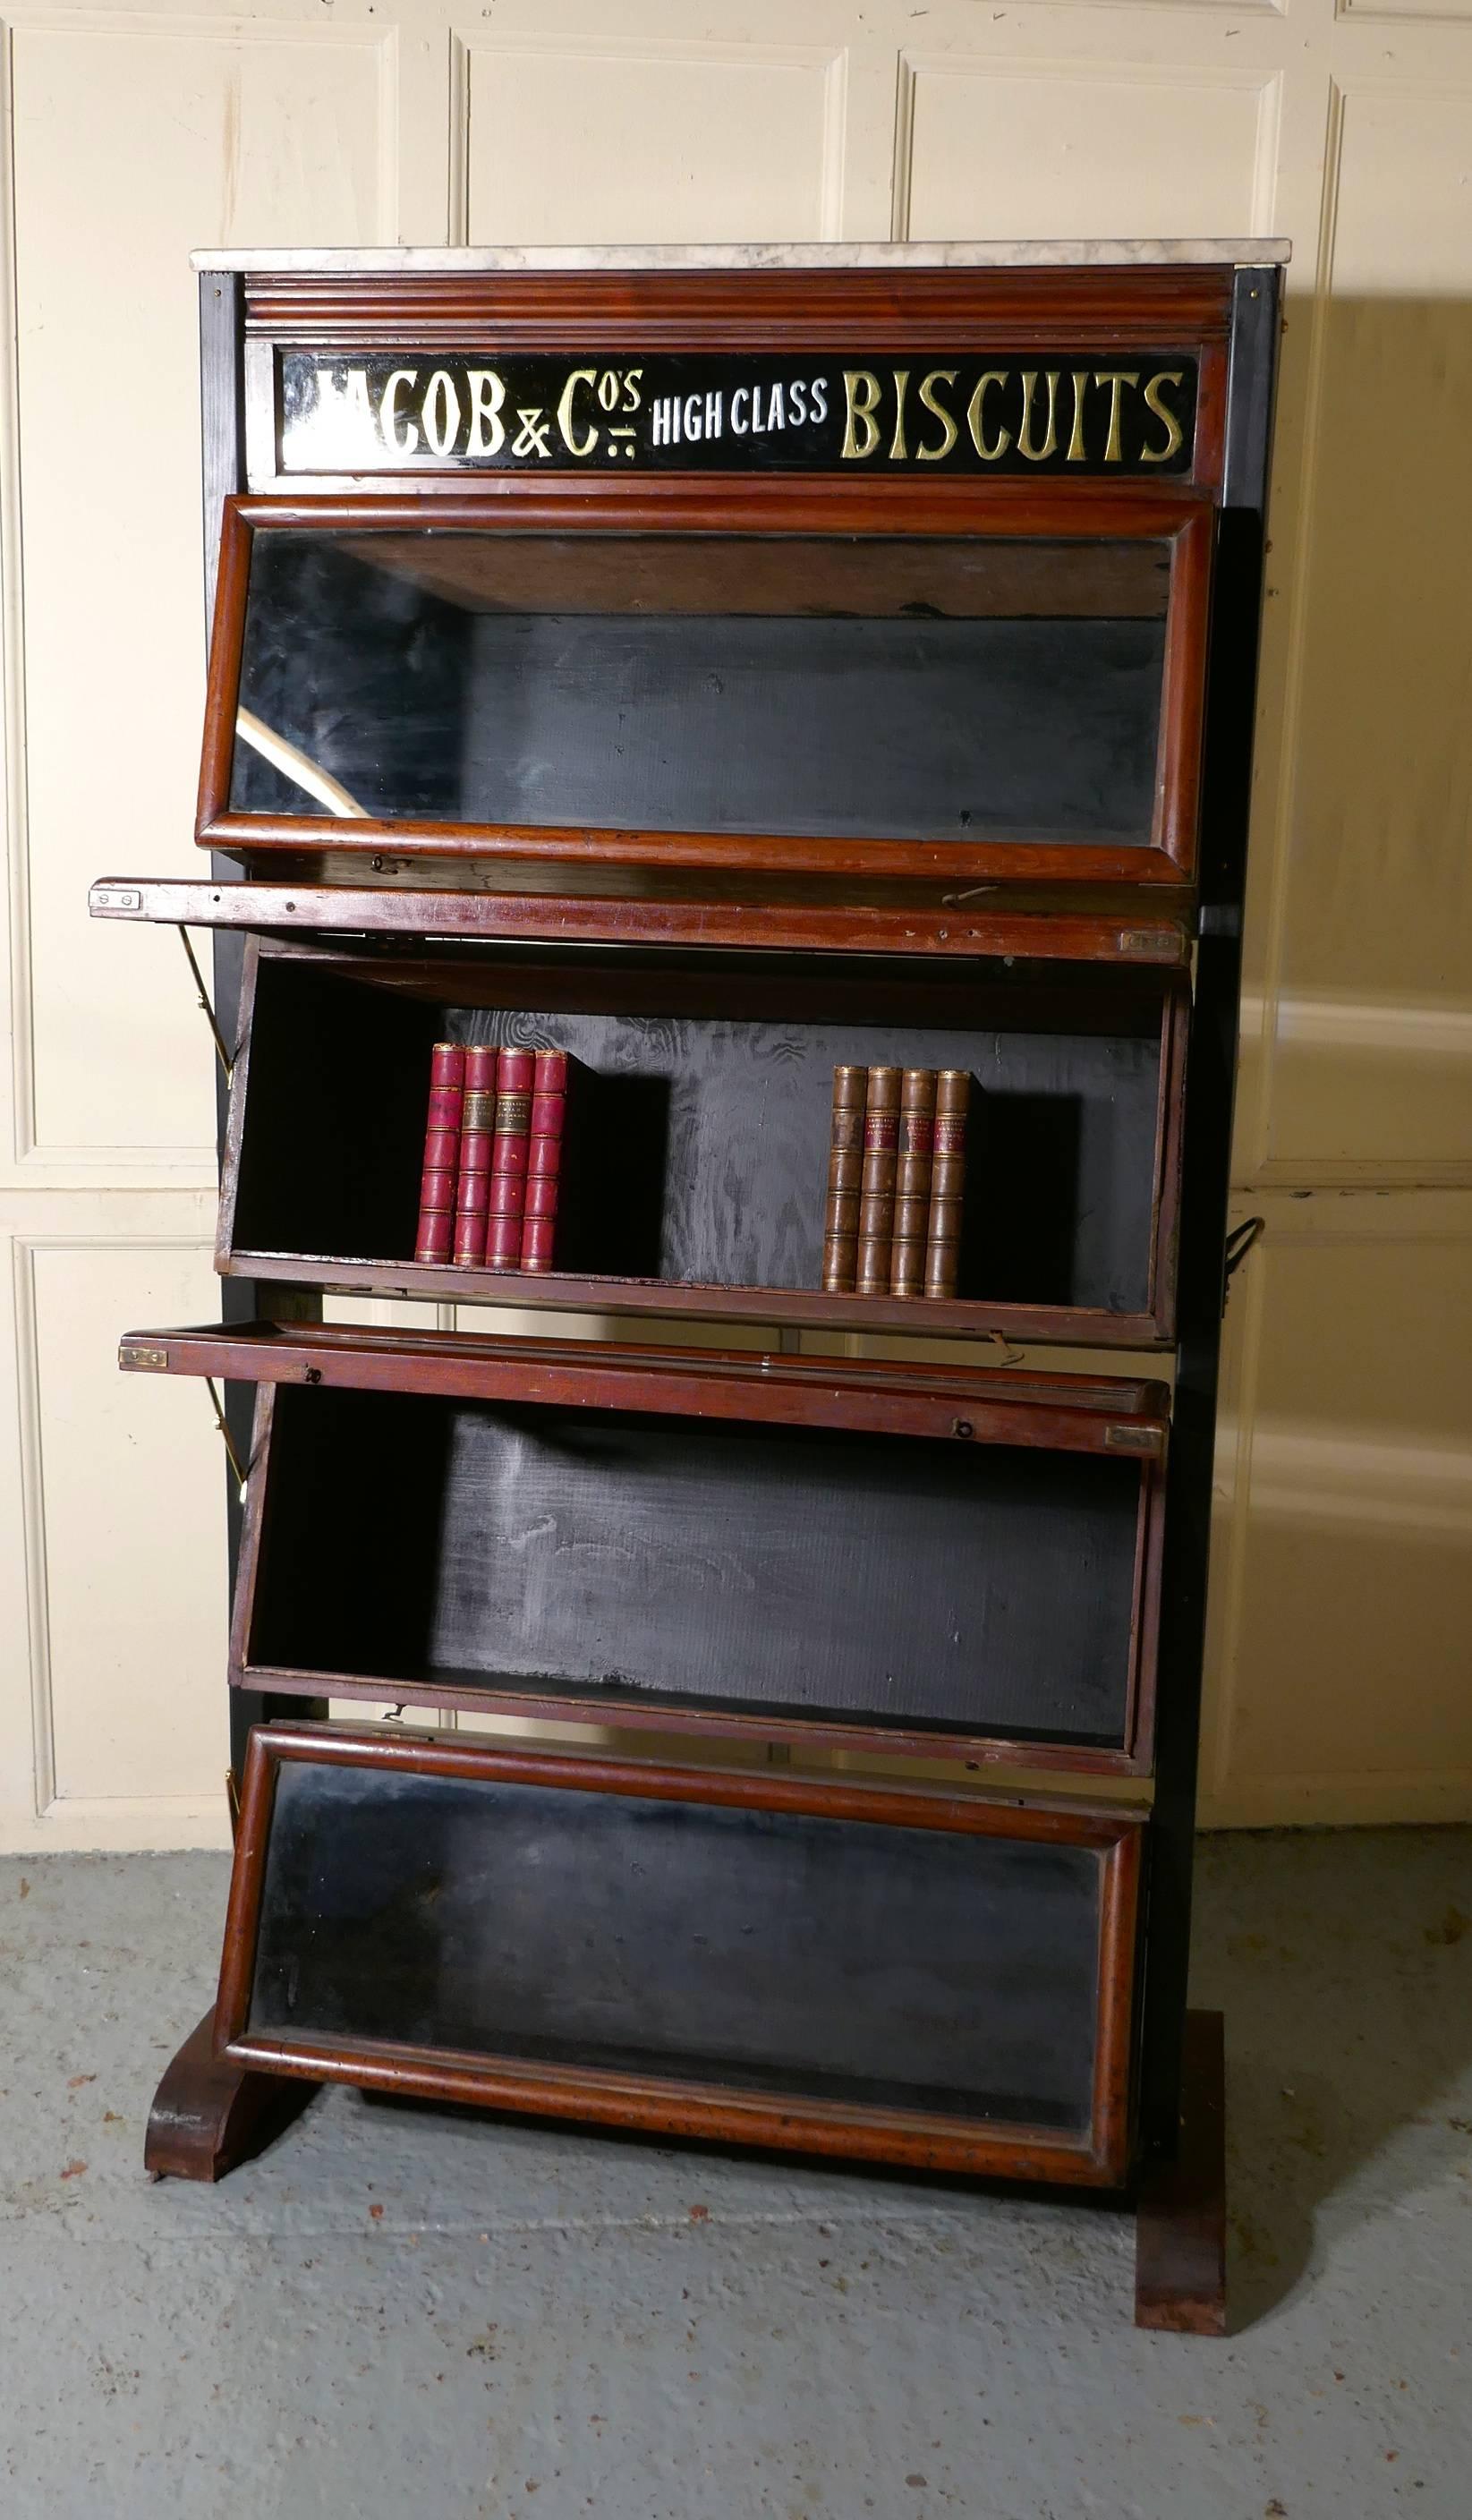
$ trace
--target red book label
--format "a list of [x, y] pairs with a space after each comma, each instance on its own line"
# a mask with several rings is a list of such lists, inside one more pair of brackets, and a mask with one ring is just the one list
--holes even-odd
[[453, 1255], [455, 1265], [476, 1267], [484, 1265], [486, 1226], [484, 1216], [460, 1214], [455, 1218]]
[[489, 1215], [494, 1218], [515, 1218], [524, 1211], [524, 1184], [520, 1176], [497, 1172], [490, 1176]]
[[864, 1145], [867, 1151], [894, 1150], [898, 1142], [899, 1115], [897, 1111], [870, 1111], [866, 1115]]
[[524, 1212], [527, 1218], [550, 1221], [557, 1213], [559, 1185], [558, 1176], [537, 1175], [529, 1178], [525, 1187], [525, 1201]]
[[964, 1151], [966, 1140], [966, 1115], [940, 1114], [936, 1116], [933, 1135], [933, 1149], [936, 1154], [955, 1154]]

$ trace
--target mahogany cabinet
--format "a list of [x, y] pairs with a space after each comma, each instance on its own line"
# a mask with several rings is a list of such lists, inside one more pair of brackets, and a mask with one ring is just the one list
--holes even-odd
[[[222, 1098], [221, 1323], [127, 1334], [123, 1367], [221, 1378], [240, 1470], [230, 1677], [243, 1799], [219, 2005], [163, 2079], [149, 2143], [154, 2167], [212, 2177], [246, 2150], [286, 2089], [323, 2079], [677, 2134], [1131, 2192], [1139, 2212], [1141, 2322], [1221, 2328], [1220, 2034], [1186, 2007], [1195, 1764], [1265, 503], [1282, 248], [1246, 243], [1144, 248], [812, 248], [781, 254], [242, 254], [201, 258], [206, 555], [213, 621], [193, 880], [112, 874], [92, 887], [93, 915], [213, 928]], [[552, 1275], [422, 1266], [413, 1259], [429, 1047], [442, 1038], [572, 1054], [564, 1208]], [[831, 1071], [837, 1063], [964, 1069], [973, 1087], [958, 1291], [942, 1301], [821, 1290]], [[326, 1291], [623, 1317], [615, 1340], [324, 1325]], [[804, 1332], [956, 1340], [948, 1362], [803, 1352]], [[559, 1727], [539, 1748], [444, 1730], [461, 1713]], [[410, 1726], [325, 1723], [328, 1700], [393, 1701]], [[1118, 1375], [1069, 1371], [1070, 1348], [1116, 1350]], [[770, 1351], [715, 1344], [735, 1323], [768, 1327]]]

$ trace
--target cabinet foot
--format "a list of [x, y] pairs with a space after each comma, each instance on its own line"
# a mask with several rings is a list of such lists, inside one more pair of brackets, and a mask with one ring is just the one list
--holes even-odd
[[1176, 2156], [1147, 2164], [1141, 2173], [1137, 2195], [1136, 2324], [1143, 2328], [1216, 2337], [1227, 2333], [1224, 2017], [1220, 2012], [1190, 2011], [1186, 2018], [1183, 2055], [1182, 2124]]
[[145, 2169], [155, 2179], [167, 2176], [210, 2182], [225, 2176], [240, 2163], [259, 2152], [301, 2111], [318, 2087], [313, 2083], [251, 2071], [215, 2056], [213, 2047], [213, 2007], [187, 2038], [164, 2072], [154, 2098], [145, 2142]]

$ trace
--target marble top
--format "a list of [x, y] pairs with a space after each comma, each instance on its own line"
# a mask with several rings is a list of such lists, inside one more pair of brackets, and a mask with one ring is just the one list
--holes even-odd
[[1252, 266], [1286, 264], [1292, 248], [1285, 239], [1238, 238], [938, 243], [769, 244], [765, 245], [447, 248], [225, 248], [197, 250], [190, 259], [197, 271], [322, 271], [330, 273], [457, 273], [777, 269], [852, 270], [1037, 267], [1121, 267], [1180, 264]]

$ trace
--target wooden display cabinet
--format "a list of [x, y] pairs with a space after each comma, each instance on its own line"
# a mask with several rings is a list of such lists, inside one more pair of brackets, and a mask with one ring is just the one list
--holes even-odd
[[[673, 2133], [1134, 2193], [1142, 2324], [1222, 2327], [1221, 2026], [1185, 2010], [1195, 1764], [1250, 757], [1280, 249], [1191, 247], [1023, 257], [977, 248], [796, 248], [781, 268], [630, 250], [577, 273], [531, 255], [234, 255], [202, 266], [206, 550], [216, 590], [198, 827], [207, 877], [104, 878], [93, 913], [214, 927], [218, 1019], [231, 1059], [218, 1248], [226, 1320], [124, 1338], [125, 1368], [223, 1376], [245, 1482], [230, 1669], [244, 1800], [219, 2003], [163, 2078], [149, 2141], [154, 2169], [216, 2177], [315, 2079]], [[576, 1061], [558, 1271], [545, 1277], [420, 1266], [413, 1256], [429, 1046], [437, 1039], [567, 1049]], [[969, 1191], [957, 1294], [939, 1301], [821, 1290], [828, 1093], [836, 1063], [963, 1068], [973, 1077]], [[773, 1328], [781, 1353], [322, 1325], [323, 1290]], [[802, 1355], [804, 1329], [1171, 1352], [1172, 1381], [1017, 1368]], [[329, 1697], [604, 1727], [617, 1757], [322, 1723]], [[863, 1751], [899, 1776], [838, 1778], [833, 1755]], [[918, 1758], [955, 1763], [955, 1791], [905, 1779]], [[684, 1766], [642, 1754], [647, 1733], [679, 1740]], [[811, 1775], [751, 1766], [763, 1745]]]

